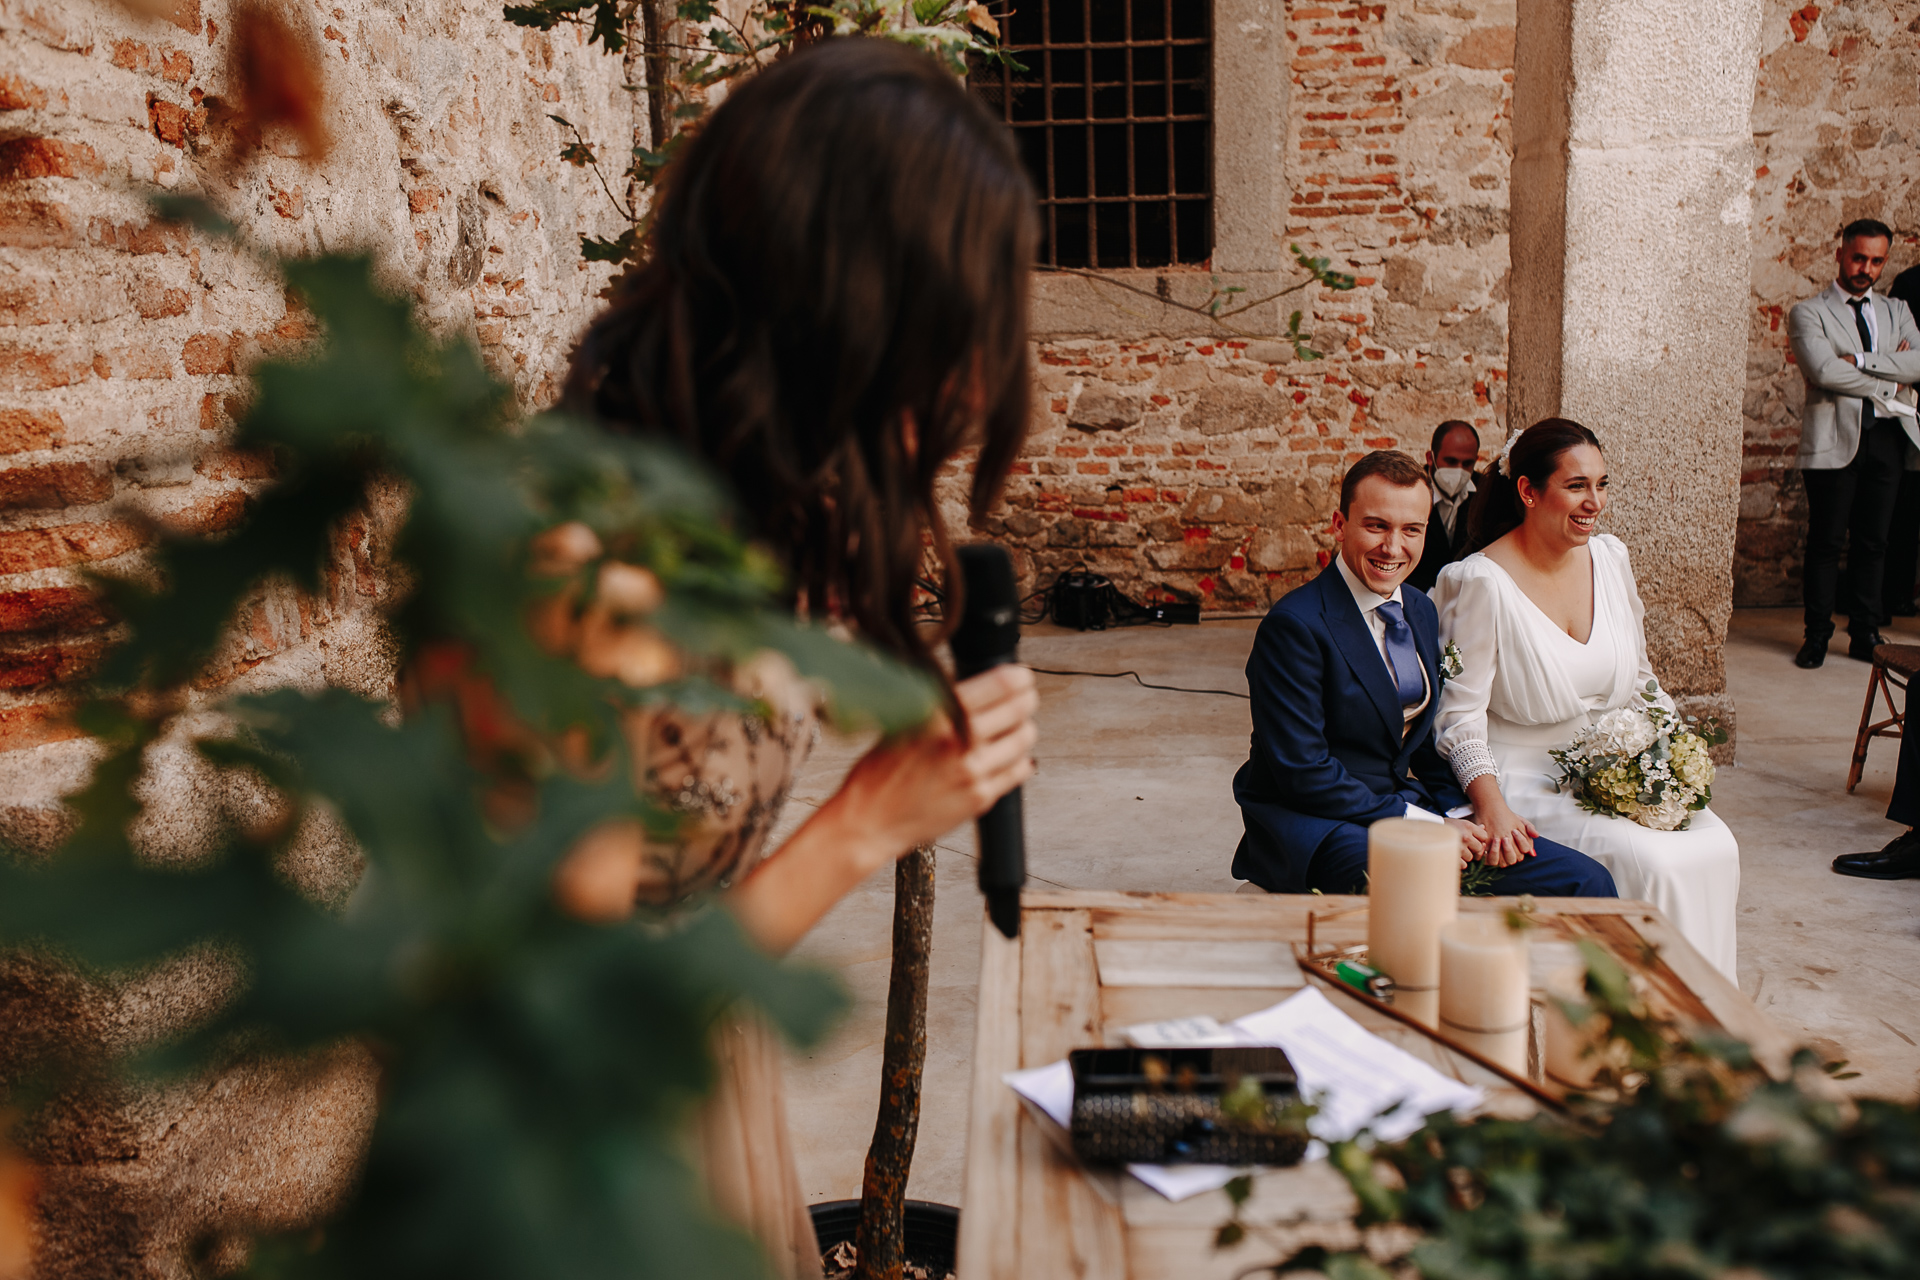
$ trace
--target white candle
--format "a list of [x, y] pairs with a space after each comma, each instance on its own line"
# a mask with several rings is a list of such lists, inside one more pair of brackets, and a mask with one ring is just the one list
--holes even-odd
[[1495, 915], [1476, 915], [1461, 918], [1443, 927], [1440, 934], [1440, 1029], [1447, 1037], [1523, 1077], [1527, 1069], [1527, 1041], [1530, 1016], [1528, 949], [1524, 933], [1509, 928], [1502, 917]]
[[1430, 1026], [1437, 1024], [1439, 1009], [1441, 927], [1454, 919], [1458, 912], [1460, 840], [1457, 830], [1443, 824], [1404, 819], [1384, 819], [1369, 828], [1369, 911], [1368, 942], [1370, 962], [1395, 980], [1395, 1008]]
[[1555, 999], [1581, 1004], [1589, 1004], [1585, 990], [1585, 964], [1576, 951], [1573, 957], [1556, 965], [1545, 975], [1544, 994], [1542, 1059], [1546, 1074], [1560, 1084], [1580, 1089], [1590, 1086], [1601, 1065], [1600, 1046], [1605, 1018], [1592, 1012], [1578, 1028], [1561, 1011]]

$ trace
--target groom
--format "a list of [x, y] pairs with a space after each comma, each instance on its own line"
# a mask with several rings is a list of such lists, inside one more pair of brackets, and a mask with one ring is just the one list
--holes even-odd
[[[1339, 556], [1315, 580], [1282, 598], [1261, 623], [1247, 668], [1254, 719], [1250, 758], [1233, 780], [1246, 831], [1233, 862], [1233, 875], [1272, 893], [1365, 892], [1368, 825], [1384, 818], [1413, 817], [1448, 822], [1460, 830], [1467, 859], [1485, 849], [1485, 829], [1450, 812], [1467, 812], [1463, 796], [1433, 742], [1441, 682], [1437, 611], [1422, 591], [1401, 585], [1420, 560], [1433, 497], [1423, 467], [1404, 453], [1377, 450], [1354, 465], [1344, 478], [1333, 528]], [[1571, 848], [1537, 838], [1534, 855], [1500, 872], [1492, 888], [1500, 894], [1616, 897], [1607, 869]]]

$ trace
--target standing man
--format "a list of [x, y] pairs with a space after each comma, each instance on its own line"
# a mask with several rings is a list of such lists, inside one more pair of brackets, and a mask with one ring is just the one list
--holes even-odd
[[1840, 875], [1881, 880], [1920, 878], [1920, 732], [1901, 736], [1896, 777], [1887, 818], [1908, 828], [1878, 851], [1840, 855], [1833, 860], [1832, 870]]
[[[1913, 617], [1920, 612], [1915, 600], [1916, 580], [1920, 580], [1920, 471], [1907, 470], [1901, 476], [1890, 528], [1883, 581], [1882, 613], [1896, 617]], [[1920, 266], [1910, 266], [1901, 272], [1885, 293], [1891, 301], [1905, 304], [1920, 323]]]
[[[1365, 892], [1369, 824], [1389, 816], [1449, 821], [1462, 832], [1463, 864], [1486, 853], [1486, 831], [1465, 817], [1440, 817], [1466, 806], [1450, 767], [1434, 746], [1433, 730], [1442, 682], [1436, 608], [1422, 592], [1401, 586], [1421, 555], [1432, 499], [1424, 469], [1405, 453], [1378, 450], [1357, 461], [1343, 480], [1334, 530], [1339, 555], [1316, 579], [1281, 598], [1261, 623], [1247, 667], [1253, 723], [1250, 757], [1232, 783], [1246, 829], [1231, 868], [1234, 875], [1272, 893]], [[1571, 848], [1537, 838], [1534, 856], [1504, 868], [1496, 885], [1499, 893], [1557, 896], [1616, 896], [1607, 869]]]
[[1869, 662], [1880, 637], [1882, 582], [1889, 527], [1901, 473], [1915, 462], [1920, 431], [1886, 406], [1902, 385], [1920, 381], [1920, 332], [1906, 306], [1873, 294], [1891, 246], [1891, 230], [1878, 221], [1863, 218], [1845, 226], [1837, 253], [1837, 279], [1823, 292], [1794, 306], [1789, 317], [1790, 346], [1807, 385], [1797, 466], [1802, 470], [1808, 501], [1808, 531], [1804, 569], [1805, 640], [1794, 662], [1803, 669], [1821, 666], [1832, 634], [1838, 563], [1846, 548], [1851, 599], [1849, 656]]
[[1426, 458], [1426, 468], [1434, 499], [1426, 532], [1425, 549], [1409, 582], [1423, 592], [1431, 591], [1442, 568], [1464, 557], [1468, 533], [1465, 517], [1468, 497], [1475, 492], [1473, 475], [1480, 449], [1479, 437], [1470, 423], [1460, 420], [1448, 420], [1435, 429]]

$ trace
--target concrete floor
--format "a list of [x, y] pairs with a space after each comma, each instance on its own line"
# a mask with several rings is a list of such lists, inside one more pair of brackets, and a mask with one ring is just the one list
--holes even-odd
[[[1869, 668], [1839, 655], [1813, 673], [1791, 666], [1799, 635], [1798, 610], [1736, 610], [1727, 648], [1728, 683], [1738, 705], [1738, 765], [1720, 772], [1713, 806], [1741, 840], [1740, 986], [1788, 1030], [1861, 1072], [1852, 1092], [1912, 1099], [1920, 1084], [1920, 880], [1880, 884], [1834, 876], [1827, 865], [1836, 853], [1878, 848], [1900, 830], [1884, 819], [1898, 746], [1878, 741], [1854, 796], [1843, 785]], [[1129, 680], [1042, 675], [1040, 772], [1026, 794], [1029, 871], [1034, 886], [1231, 892], [1230, 859], [1242, 827], [1229, 785], [1247, 750], [1249, 715], [1244, 699], [1142, 689]], [[857, 1000], [854, 1011], [823, 1044], [790, 1055], [789, 1110], [804, 1188], [813, 1201], [856, 1197], [877, 1102], [892, 900], [892, 876], [879, 874], [844, 901], [800, 947], [799, 958], [838, 971]], [[923, 1115], [910, 1196], [959, 1203], [981, 921], [970, 827], [940, 843]], [[1147, 681], [1245, 692], [1243, 665], [1256, 623], [1230, 620], [1191, 627], [1081, 634], [1048, 627], [1029, 629], [1021, 654], [1034, 667], [1106, 672], [1133, 669]], [[827, 738], [797, 781], [790, 823], [828, 796], [865, 744]], [[1901, 619], [1891, 629], [1920, 638], [1920, 623]]]

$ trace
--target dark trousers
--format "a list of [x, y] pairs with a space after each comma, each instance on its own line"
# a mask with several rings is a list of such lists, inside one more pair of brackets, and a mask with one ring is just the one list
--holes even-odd
[[1911, 614], [1914, 608], [1916, 579], [1920, 577], [1920, 472], [1903, 471], [1899, 480], [1895, 505], [1889, 529], [1881, 603], [1883, 613]]
[[1804, 570], [1805, 636], [1825, 641], [1832, 635], [1838, 568], [1843, 550], [1846, 554], [1850, 601], [1849, 634], [1858, 637], [1872, 634], [1883, 620], [1881, 593], [1890, 524], [1905, 463], [1906, 437], [1896, 424], [1877, 418], [1863, 434], [1856, 456], [1845, 468], [1802, 471], [1808, 502], [1808, 529]]
[[[1545, 839], [1533, 841], [1536, 855], [1501, 871], [1490, 888], [1498, 895], [1529, 894], [1552, 897], [1618, 897], [1617, 890], [1609, 872], [1601, 864], [1571, 848]], [[1314, 853], [1307, 871], [1307, 890], [1331, 894], [1365, 892], [1368, 836], [1367, 828], [1358, 824], [1346, 824], [1329, 835]]]
[[1887, 814], [1887, 819], [1912, 827], [1920, 826], [1920, 721], [1914, 721], [1903, 733], [1900, 744], [1895, 785]]

